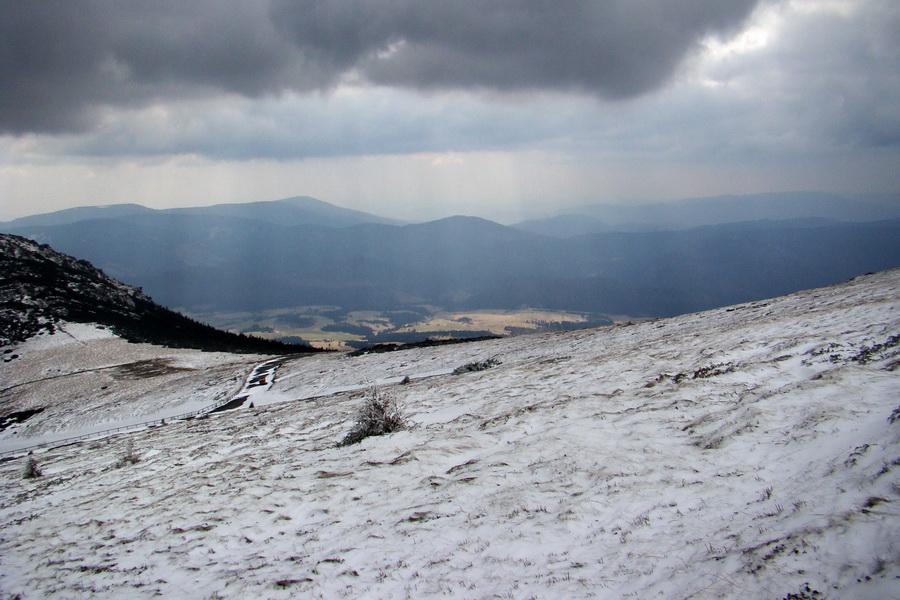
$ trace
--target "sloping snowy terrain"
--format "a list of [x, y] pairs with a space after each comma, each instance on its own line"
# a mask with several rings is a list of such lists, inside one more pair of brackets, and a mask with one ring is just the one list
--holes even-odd
[[22, 422], [0, 431], [0, 452], [44, 442], [147, 421], [158, 420], [201, 409], [229, 398], [240, 388], [247, 371], [265, 357], [203, 352], [130, 343], [115, 336], [105, 329], [85, 324], [65, 323], [57, 326], [57, 334], [42, 333], [21, 344], [8, 349], [16, 359], [0, 362], [0, 404], [3, 415], [15, 412], [42, 411]]
[[[69, 386], [72, 415], [41, 413], [19, 425], [15, 440], [171, 409], [232, 394], [244, 408], [34, 453], [42, 477], [23, 480], [24, 456], [0, 462], [0, 592], [11, 598], [61, 598], [552, 598], [893, 598], [900, 597], [900, 312], [900, 269], [790, 296], [659, 321], [363, 356], [315, 355], [270, 364], [271, 357], [241, 357], [155, 349], [162, 363], [195, 371], [148, 370], [143, 377]], [[395, 398], [408, 415], [408, 429], [338, 448], [371, 384]], [[84, 335], [79, 348], [98, 354], [97, 366], [153, 360], [154, 348]], [[0, 370], [4, 382], [31, 378], [23, 364], [41, 374], [70, 343], [27, 348], [34, 340], [13, 349], [22, 356]], [[501, 363], [484, 371], [451, 374], [457, 366], [492, 358]], [[40, 392], [11, 394], [24, 405], [39, 402]]]

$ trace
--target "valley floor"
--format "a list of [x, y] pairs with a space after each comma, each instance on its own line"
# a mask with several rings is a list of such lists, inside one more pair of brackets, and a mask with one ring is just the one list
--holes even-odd
[[[362, 356], [316, 355], [283, 361], [253, 394], [253, 407], [34, 453], [43, 476], [23, 480], [24, 456], [0, 462], [0, 591], [6, 597], [37, 598], [423, 598], [787, 598], [900, 598], [900, 269], [809, 292], [659, 321]], [[13, 432], [20, 441], [156, 410], [177, 410], [239, 391], [254, 368], [269, 358], [179, 353], [164, 356], [172, 369], [137, 379], [92, 380], [68, 395], [76, 423], [48, 409]], [[406, 411], [408, 428], [338, 448], [373, 383]], [[4, 382], [28, 369], [46, 370], [40, 347], [3, 366]], [[457, 366], [492, 358], [501, 363], [484, 371], [451, 374]], [[34, 390], [10, 397], [19, 410], [47, 400]], [[83, 340], [88, 347], [113, 346], [120, 340]], [[146, 360], [145, 348], [121, 363]]]

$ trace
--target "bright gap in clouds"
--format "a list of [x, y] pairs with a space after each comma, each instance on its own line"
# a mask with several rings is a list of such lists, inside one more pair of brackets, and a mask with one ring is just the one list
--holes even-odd
[[[623, 202], [666, 200], [722, 193], [752, 193], [783, 189], [832, 189], [848, 193], [861, 191], [855, 180], [869, 176], [875, 182], [895, 162], [889, 153], [878, 161], [862, 156], [856, 159], [839, 156], [829, 163], [813, 160], [768, 165], [762, 180], [757, 169], [739, 164], [723, 164], [615, 162], [546, 151], [434, 153], [297, 160], [214, 161], [187, 155], [165, 159], [109, 163], [103, 160], [40, 166], [22, 165], [0, 167], [0, 197], [42, 197], [41, 204], [27, 203], [17, 207], [3, 202], [0, 206], [0, 221], [68, 207], [132, 202], [155, 208], [280, 199], [296, 195], [310, 195], [340, 206], [410, 221], [425, 221], [458, 214], [479, 216], [508, 224], [527, 219], [565, 212], [566, 208], [600, 201]], [[855, 179], [845, 177], [847, 170], [855, 172]]]

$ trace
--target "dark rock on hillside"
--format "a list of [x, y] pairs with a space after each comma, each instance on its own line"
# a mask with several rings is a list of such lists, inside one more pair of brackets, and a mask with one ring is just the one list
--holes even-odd
[[157, 304], [139, 289], [114, 280], [87, 262], [55, 251], [49, 247], [19, 236], [0, 233], [0, 346], [23, 341], [43, 330], [54, 331], [56, 322], [65, 321], [107, 325], [118, 335], [132, 342], [145, 342], [174, 347], [195, 348], [204, 350], [258, 353], [292, 353], [314, 351], [310, 347], [283, 343], [221, 331], [190, 319]]

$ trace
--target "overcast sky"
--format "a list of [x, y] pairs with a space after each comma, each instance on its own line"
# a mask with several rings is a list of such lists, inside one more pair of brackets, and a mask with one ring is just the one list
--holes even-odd
[[556, 0], [368, 0], [4, 1], [0, 10], [0, 220], [75, 206], [133, 202], [157, 208], [272, 199], [306, 194], [334, 204], [414, 221], [465, 213], [507, 222], [593, 202], [625, 202], [762, 191], [817, 190], [840, 192], [900, 192], [900, 2], [892, 0], [610, 0], [567, 2]]

